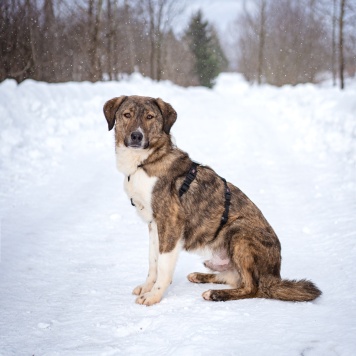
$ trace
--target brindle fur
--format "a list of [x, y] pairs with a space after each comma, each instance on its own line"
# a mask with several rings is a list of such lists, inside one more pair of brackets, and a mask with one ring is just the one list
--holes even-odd
[[[221, 301], [248, 298], [269, 298], [290, 301], [310, 301], [318, 297], [322, 292], [311, 282], [306, 280], [296, 281], [282, 280], [280, 275], [281, 261], [281, 246], [276, 234], [255, 204], [239, 189], [232, 184], [228, 183], [232, 195], [228, 220], [216, 237], [224, 209], [224, 184], [220, 177], [208, 166], [199, 166], [196, 178], [183, 196], [179, 197], [178, 191], [192, 163], [188, 154], [175, 147], [171, 141], [170, 130], [176, 119], [176, 113], [171, 106], [160, 99], [135, 96], [128, 97], [124, 96], [107, 101], [103, 109], [111, 131], [115, 124], [116, 149], [128, 145], [129, 135], [138, 128], [143, 131], [147, 146], [140, 151], [146, 152], [134, 171], [142, 169], [149, 177], [157, 177], [152, 192], [151, 206], [153, 219], [147, 223], [157, 223], [159, 256], [171, 252], [180, 242], [186, 251], [210, 250], [213, 255], [223, 256], [224, 262], [219, 265], [212, 261], [205, 261], [205, 266], [220, 273], [192, 273], [187, 276], [190, 281], [196, 283], [215, 283], [230, 284], [233, 289], [209, 290], [203, 294], [204, 300]], [[157, 298], [145, 303], [145, 296], [155, 282], [151, 281], [148, 285], [137, 287], [133, 293], [140, 294], [137, 303], [150, 305], [161, 300]], [[128, 111], [131, 117], [127, 119], [124, 115]], [[154, 117], [145, 119], [151, 113]]]

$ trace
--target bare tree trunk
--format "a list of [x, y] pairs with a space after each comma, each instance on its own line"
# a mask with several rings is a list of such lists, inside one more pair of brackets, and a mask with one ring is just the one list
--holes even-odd
[[89, 23], [90, 21], [89, 29], [91, 32], [89, 47], [90, 67], [90, 76], [89, 80], [94, 82], [102, 79], [101, 61], [98, 53], [99, 45], [99, 35], [100, 19], [102, 7], [102, 0], [99, 0], [95, 5], [95, 0], [89, 0]]
[[111, 0], [107, 0], [107, 12], [108, 30], [107, 37], [108, 35], [107, 50], [107, 57], [106, 55], [107, 61], [107, 72], [110, 82], [113, 78], [113, 71], [112, 50], [112, 46], [113, 26], [113, 20], [111, 4]]
[[340, 84], [340, 88], [344, 90], [344, 37], [343, 30], [344, 24], [345, 4], [346, 0], [341, 0], [340, 4], [340, 8], [339, 29], [339, 68]]
[[156, 52], [157, 50], [156, 57], [156, 78], [159, 82], [161, 80], [162, 70], [162, 61], [163, 35], [161, 27], [162, 25], [162, 20], [163, 8], [166, 4], [166, 0], [163, 0], [163, 1], [159, 3], [159, 6], [157, 20], [157, 33]]
[[43, 5], [44, 19], [44, 23], [43, 36], [41, 45], [43, 46], [43, 51], [41, 59], [41, 75], [39, 76], [40, 80], [49, 81], [56, 81], [57, 77], [58, 70], [58, 66], [56, 64], [55, 56], [54, 54], [56, 46], [54, 33], [56, 24], [54, 12], [53, 0], [45, 0]]
[[333, 86], [336, 86], [336, 65], [335, 67], [336, 61], [336, 10], [337, 6], [336, 1], [338, 0], [333, 0], [333, 5], [332, 24], [332, 62], [331, 64], [332, 68]]
[[[134, 71], [135, 69], [135, 53], [134, 42], [135, 42], [133, 33], [135, 30], [134, 25], [130, 22], [128, 26], [126, 26], [127, 45], [128, 57], [128, 68], [127, 72], [130, 73]], [[128, 0], [125, 0], [124, 5], [125, 18], [132, 18], [132, 10], [130, 9], [129, 2]]]
[[262, 81], [263, 63], [264, 52], [265, 34], [265, 21], [266, 13], [265, 15], [266, 9], [266, 2], [265, 0], [261, 0], [260, 5], [260, 18], [259, 39], [258, 60], [258, 68], [257, 79], [258, 85], [260, 85]]
[[156, 33], [155, 19], [154, 6], [152, 2], [152, 0], [148, 0], [148, 7], [150, 20], [150, 24], [149, 33], [151, 49], [150, 54], [150, 77], [155, 80], [155, 68], [154, 63], [155, 65], [156, 51], [156, 45], [155, 41]]
[[164, 61], [163, 54], [164, 41], [173, 18], [179, 14], [181, 10], [176, 7], [176, 0], [146, 0], [145, 6], [149, 19], [149, 23], [150, 53], [150, 74], [152, 79], [161, 80], [163, 71], [163, 65]]
[[34, 66], [36, 66], [36, 54], [34, 46], [35, 41], [34, 39], [32, 22], [33, 18], [32, 11], [33, 13], [31, 2], [30, 4], [30, 0], [26, 0], [27, 19], [28, 23], [29, 39], [30, 46], [31, 52], [31, 56]]

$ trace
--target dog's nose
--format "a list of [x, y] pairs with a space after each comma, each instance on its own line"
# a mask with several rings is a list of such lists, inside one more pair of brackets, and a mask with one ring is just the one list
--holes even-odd
[[140, 144], [142, 142], [143, 138], [143, 134], [139, 131], [136, 131], [131, 133], [131, 140], [132, 144]]

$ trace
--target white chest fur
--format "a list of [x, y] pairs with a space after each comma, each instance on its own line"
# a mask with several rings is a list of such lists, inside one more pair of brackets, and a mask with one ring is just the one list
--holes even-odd
[[152, 204], [151, 206], [153, 188], [157, 180], [157, 177], [149, 177], [142, 168], [136, 168], [149, 156], [149, 151], [143, 150], [130, 149], [120, 146], [116, 150], [117, 169], [125, 174], [124, 187], [128, 196], [132, 201], [134, 203], [139, 214], [146, 222], [152, 221], [153, 217]]
[[153, 217], [152, 204], [151, 206], [152, 198], [152, 194], [153, 188], [157, 180], [157, 177], [149, 177], [143, 169], [138, 169], [136, 172], [128, 177], [125, 177], [124, 187], [127, 194], [134, 204], [140, 216], [147, 222], [152, 221]]
[[137, 168], [149, 155], [151, 153], [150, 150], [144, 149], [138, 149], [128, 148], [124, 146], [116, 147], [116, 159], [117, 169], [121, 172], [128, 176], [136, 172]]

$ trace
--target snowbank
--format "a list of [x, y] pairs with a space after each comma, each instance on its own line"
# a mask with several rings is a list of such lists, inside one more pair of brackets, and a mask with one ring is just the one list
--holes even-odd
[[[123, 82], [47, 84], [28, 80], [19, 85], [13, 80], [7, 80], [0, 84], [0, 166], [1, 170], [0, 183], [5, 180], [11, 184], [19, 180], [27, 180], [28, 174], [35, 172], [39, 178], [49, 169], [55, 168], [65, 145], [74, 140], [76, 149], [84, 149], [88, 145], [100, 146], [108, 144], [102, 123], [102, 103], [113, 96], [124, 94], [130, 95], [138, 93], [151, 96], [161, 96], [167, 101], [171, 100], [178, 107], [180, 116], [191, 114], [198, 123], [202, 107], [210, 105], [205, 103], [221, 96], [236, 98], [236, 107], [242, 100], [274, 113], [277, 126], [293, 126], [300, 134], [293, 148], [311, 152], [316, 149], [325, 158], [331, 154], [337, 153], [342, 160], [351, 164], [356, 163], [356, 80], [343, 92], [336, 88], [328, 87], [320, 87], [308, 84], [295, 87], [288, 86], [277, 88], [269, 86], [251, 87], [237, 74], [223, 74], [218, 78], [216, 87], [213, 91], [203, 88], [192, 88], [184, 89], [167, 82], [157, 83], [138, 74], [134, 74]], [[220, 112], [213, 107], [211, 120], [219, 120]], [[248, 113], [236, 119], [249, 120]], [[174, 135], [185, 135], [183, 129]], [[97, 139], [98, 130], [102, 134], [101, 139]]]
[[[345, 91], [324, 86], [302, 85], [295, 87], [274, 88], [269, 86], [250, 87], [236, 74], [221, 74], [214, 89], [178, 87], [169, 82], [155, 82], [136, 74], [120, 82], [48, 84], [28, 80], [19, 85], [9, 79], [0, 85], [0, 355], [204, 355], [212, 352], [221, 355], [350, 355], [356, 353], [356, 310], [354, 277], [356, 273], [356, 182], [355, 178], [356, 146], [356, 83], [351, 83]], [[147, 267], [147, 231], [132, 208], [122, 189], [122, 176], [116, 172], [112, 131], [108, 132], [101, 108], [107, 99], [124, 94], [134, 94], [161, 97], [172, 104], [179, 114], [172, 131], [179, 147], [189, 152], [195, 160], [211, 165], [217, 172], [241, 188], [261, 209], [279, 235], [282, 245], [282, 276], [286, 278], [311, 278], [324, 293], [316, 302], [297, 304], [255, 299], [221, 303], [205, 302], [200, 295], [212, 286], [190, 284], [186, 278], [187, 273], [204, 270], [200, 258], [182, 253], [178, 263], [173, 283], [160, 304], [149, 308], [135, 305], [131, 290], [144, 280]]]

